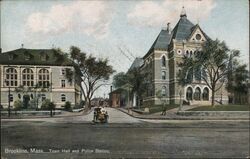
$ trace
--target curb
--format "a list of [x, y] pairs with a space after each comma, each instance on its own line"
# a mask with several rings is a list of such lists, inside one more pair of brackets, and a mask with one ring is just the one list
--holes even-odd
[[125, 113], [130, 116], [136, 118], [140, 119], [155, 120], [249, 120], [250, 122], [250, 117], [246, 118], [226, 118], [210, 117], [205, 118], [195, 117], [167, 117], [163, 118], [155, 117], [147, 117], [137, 116], [133, 115], [122, 109], [116, 108], [114, 109], [116, 109], [124, 113]]

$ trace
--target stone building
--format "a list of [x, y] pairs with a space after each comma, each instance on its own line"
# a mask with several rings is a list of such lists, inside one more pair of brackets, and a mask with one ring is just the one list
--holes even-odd
[[[200, 51], [203, 43], [209, 38], [199, 25], [199, 24], [194, 25], [191, 21], [188, 20], [186, 12], [183, 8], [178, 22], [172, 30], [169, 23], [166, 29], [162, 29], [153, 44], [149, 50], [143, 58], [144, 62], [143, 66], [141, 68], [142, 71], [148, 72], [147, 81], [147, 91], [145, 96], [143, 102], [145, 106], [149, 106], [153, 105], [160, 104], [160, 100], [157, 97], [157, 92], [161, 92], [161, 95], [166, 99], [167, 103], [176, 104], [180, 104], [180, 94], [183, 100], [191, 104], [205, 104], [207, 105], [211, 103], [211, 91], [205, 83], [200, 77], [195, 74], [192, 77], [192, 83], [184, 87], [183, 87], [178, 84], [177, 75], [179, 69], [178, 64], [182, 59], [183, 55], [191, 57]], [[220, 90], [216, 92], [215, 99], [217, 103], [227, 103], [228, 100], [227, 92], [224, 85]]]
[[6, 52], [0, 54], [0, 104], [5, 108], [9, 106], [8, 100], [9, 90], [10, 92], [10, 106], [13, 107], [15, 101], [20, 100], [27, 104], [31, 107], [39, 108], [41, 105], [43, 100], [48, 99], [56, 104], [56, 108], [61, 108], [65, 103], [67, 101], [71, 102], [72, 105], [79, 105], [81, 100], [81, 94], [79, 85], [73, 82], [71, 83], [67, 80], [65, 76], [66, 72], [66, 68], [70, 69], [74, 69], [70, 62], [60, 61], [55, 55], [54, 50], [50, 49], [29, 49], [22, 48]]

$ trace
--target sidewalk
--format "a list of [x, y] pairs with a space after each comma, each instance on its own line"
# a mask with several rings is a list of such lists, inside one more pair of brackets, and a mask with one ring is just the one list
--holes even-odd
[[[179, 108], [177, 108], [171, 109], [167, 111], [165, 116], [160, 114], [162, 113], [160, 112], [152, 114], [140, 114], [131, 110], [132, 109], [118, 108], [117, 109], [133, 117], [141, 119], [161, 120], [250, 120], [250, 117], [242, 117], [238, 116], [234, 117], [229, 117], [211, 116], [187, 116], [177, 115]], [[182, 109], [182, 111], [184, 111], [198, 106], [183, 106]]]
[[62, 113], [57, 115], [53, 115], [53, 117], [50, 117], [50, 115], [28, 115], [16, 116], [13, 111], [10, 116], [11, 117], [1, 115], [1, 119], [30, 119], [45, 118], [55, 118], [68, 117], [81, 116], [86, 115], [92, 112], [94, 110], [92, 109], [91, 109], [87, 111], [84, 110], [79, 112], [74, 112], [62, 111]]

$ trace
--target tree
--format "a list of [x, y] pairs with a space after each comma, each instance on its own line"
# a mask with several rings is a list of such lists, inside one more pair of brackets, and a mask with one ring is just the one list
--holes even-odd
[[74, 70], [68, 69], [66, 69], [66, 77], [71, 84], [73, 81], [77, 83], [80, 87], [86, 102], [87, 108], [86, 106], [87, 109], [91, 108], [90, 102], [96, 90], [105, 84], [109, 78], [111, 74], [113, 74], [114, 71], [111, 65], [108, 64], [108, 59], [97, 59], [97, 58], [90, 55], [88, 56], [77, 47], [73, 46], [71, 46], [69, 56], [65, 53], [63, 53], [60, 49], [56, 49], [53, 51], [57, 54], [55, 54], [59, 61], [60, 61], [64, 60], [66, 64], [70, 60], [71, 64], [74, 66]]
[[65, 101], [64, 110], [68, 111], [72, 111], [71, 102], [67, 101], [66, 103]]
[[156, 96], [159, 100], [160, 99], [162, 106], [162, 115], [166, 115], [166, 109], [167, 111], [166, 104], [166, 96], [163, 95], [161, 90], [159, 90], [156, 92]]
[[[146, 87], [145, 74], [141, 72], [139, 68], [132, 68], [134, 69], [130, 69], [126, 74], [123, 72], [121, 72], [117, 74], [113, 77], [113, 83], [115, 87], [116, 88], [120, 88], [125, 86], [128, 85], [132, 88], [131, 92], [136, 93], [137, 97], [138, 96], [140, 102], [140, 99], [142, 99], [142, 96], [145, 91], [146, 91]], [[137, 104], [140, 105], [140, 104], [141, 103]]]
[[230, 67], [230, 63], [232, 62], [234, 58], [239, 56], [239, 51], [237, 50], [229, 50], [229, 49], [224, 42], [219, 41], [218, 39], [214, 40], [208, 39], [207, 41], [202, 44], [202, 48], [201, 51], [197, 52], [193, 57], [190, 57], [184, 56], [181, 63], [179, 63], [180, 71], [178, 75], [179, 79], [179, 84], [184, 85], [192, 82], [189, 77], [190, 73], [191, 75], [195, 72], [198, 73], [198, 77], [199, 75], [201, 80], [205, 81], [206, 85], [211, 89], [212, 94], [212, 98], [211, 105], [214, 106], [215, 104], [215, 92], [219, 90], [223, 85], [226, 82], [229, 71], [231, 71]]
[[50, 111], [50, 115], [52, 118], [53, 114], [52, 111], [55, 109], [56, 105], [55, 106], [54, 102], [49, 101], [51, 100], [45, 99], [42, 104], [41, 107], [42, 110], [49, 110]]
[[242, 104], [245, 103], [241, 100], [247, 97], [248, 89], [248, 82], [247, 84], [249, 77], [248, 70], [246, 69], [247, 65], [243, 64], [241, 64], [237, 61], [235, 59], [231, 65], [231, 71], [229, 71], [228, 77], [227, 90], [231, 93], [233, 101], [231, 101], [235, 104], [236, 103]]
[[21, 110], [23, 106], [23, 104], [21, 100], [16, 100], [14, 103], [14, 108], [17, 112], [17, 110]]
[[113, 77], [113, 84], [115, 88], [119, 88], [123, 86], [124, 85], [129, 82], [129, 76], [123, 72], [121, 72], [117, 74]]

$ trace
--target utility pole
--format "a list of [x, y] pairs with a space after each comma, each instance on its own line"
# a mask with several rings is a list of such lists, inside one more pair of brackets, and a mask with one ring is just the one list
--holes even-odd
[[10, 85], [8, 88], [8, 117], [10, 117]]
[[[11, 83], [8, 83], [8, 117], [10, 117], [10, 87], [9, 84]], [[7, 80], [5, 78], [5, 83], [7, 87]]]

